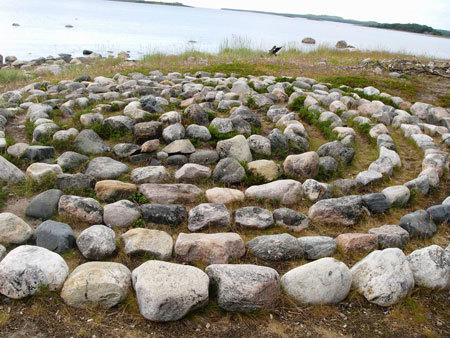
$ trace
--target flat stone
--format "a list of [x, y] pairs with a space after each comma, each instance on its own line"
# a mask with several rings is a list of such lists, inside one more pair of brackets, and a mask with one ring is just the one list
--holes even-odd
[[346, 298], [350, 290], [352, 282], [352, 276], [350, 271], [345, 264], [334, 259], [335, 258], [326, 257], [293, 269], [289, 271], [281, 277], [281, 285], [286, 294], [300, 304], [335, 304], [340, 302]]
[[393, 247], [402, 248], [409, 240], [409, 233], [398, 225], [385, 225], [375, 228], [369, 229], [368, 233], [373, 234], [378, 236], [378, 246], [382, 249]]
[[218, 306], [226, 311], [243, 312], [254, 311], [260, 309], [267, 309], [273, 306], [280, 292], [280, 278], [276, 270], [266, 267], [247, 264], [214, 264], [207, 267], [205, 271], [210, 278], [210, 282], [216, 290], [216, 297]]
[[203, 191], [194, 185], [188, 184], [150, 184], [143, 184], [139, 186], [139, 191], [152, 203], [170, 204], [175, 203], [195, 203], [203, 195]]
[[174, 226], [179, 225], [185, 221], [187, 217], [187, 212], [183, 205], [167, 204], [143, 204], [141, 207], [142, 212], [142, 216], [144, 221], [158, 224], [164, 224]]
[[195, 152], [195, 148], [190, 141], [191, 140], [185, 139], [181, 139], [183, 140], [176, 140], [172, 142], [164, 148], [163, 147], [162, 151], [168, 153], [169, 155], [174, 154], [191, 154]]
[[89, 157], [85, 156], [76, 152], [68, 151], [60, 155], [57, 159], [57, 164], [64, 170], [74, 170], [79, 168], [85, 163], [89, 161]]
[[351, 252], [357, 252], [364, 251], [366, 252], [376, 250], [378, 247], [378, 239], [376, 234], [347, 233], [341, 234], [335, 238], [336, 244], [340, 247], [342, 251], [346, 253]]
[[25, 212], [26, 216], [43, 219], [45, 220], [50, 218], [54, 215], [57, 210], [59, 200], [62, 195], [62, 191], [57, 189], [50, 189], [35, 196], [27, 207]]
[[188, 182], [195, 182], [201, 180], [207, 179], [207, 178], [211, 177], [211, 169], [205, 166], [198, 164], [188, 163], [184, 165], [179, 169], [175, 173], [175, 179], [179, 181]]
[[266, 261], [283, 261], [301, 258], [303, 255], [303, 248], [294, 236], [285, 233], [285, 234], [259, 236], [254, 238], [246, 244], [247, 247], [252, 254]]
[[287, 208], [281, 208], [274, 210], [273, 215], [275, 224], [288, 229], [295, 232], [299, 232], [303, 230], [308, 227], [311, 221], [308, 217], [294, 210]]
[[281, 202], [281, 204], [286, 205], [293, 205], [299, 202], [303, 195], [303, 191], [301, 183], [295, 180], [289, 179], [285, 180], [279, 180], [272, 182], [260, 185], [250, 187], [246, 189], [245, 194], [246, 198], [272, 200]]
[[70, 195], [62, 195], [59, 201], [58, 208], [59, 214], [72, 218], [72, 217], [80, 221], [85, 222], [91, 224], [100, 224], [103, 222], [102, 209], [101, 205], [93, 198], [88, 198]]
[[208, 202], [211, 203], [225, 204], [244, 200], [245, 196], [243, 192], [237, 189], [223, 188], [215, 187], [210, 189], [206, 190], [205, 195]]
[[120, 181], [112, 180], [103, 180], [95, 183], [95, 191], [97, 198], [103, 201], [110, 201], [132, 197], [136, 192], [137, 188], [136, 185], [129, 183], [125, 183]]
[[314, 260], [333, 255], [337, 245], [333, 238], [326, 236], [307, 236], [303, 237], [296, 238], [303, 250], [305, 259]]
[[180, 257], [180, 259], [186, 262], [193, 262], [200, 261], [212, 264], [225, 264], [230, 262], [231, 260], [241, 258], [245, 253], [245, 246], [241, 237], [235, 233], [216, 233], [212, 234], [196, 233], [190, 234], [180, 233], [177, 238], [174, 249], [176, 255]]
[[230, 216], [228, 210], [224, 204], [203, 203], [189, 210], [188, 225], [188, 229], [192, 232], [202, 230], [203, 228], [216, 227], [226, 227], [230, 226], [231, 222]]
[[56, 176], [58, 174], [62, 174], [62, 170], [60, 166], [55, 164], [39, 163], [33, 163], [27, 168], [26, 173], [27, 177], [36, 182], [40, 182], [43, 178], [52, 175]]
[[116, 239], [114, 231], [108, 227], [101, 225], [97, 224], [87, 228], [80, 233], [76, 240], [77, 247], [85, 258], [93, 260], [102, 260], [111, 256], [115, 252], [116, 248]]
[[37, 146], [33, 145], [28, 147], [27, 147], [23, 155], [23, 158], [27, 159], [29, 161], [41, 161], [47, 159], [53, 158], [54, 156], [54, 147], [50, 146]]
[[30, 239], [34, 232], [32, 228], [21, 218], [9, 212], [0, 213], [0, 243], [5, 245], [14, 244], [22, 244], [26, 242]]
[[36, 241], [36, 245], [58, 253], [64, 253], [68, 251], [75, 246], [75, 239], [73, 231], [71, 227], [67, 224], [50, 220], [41, 223], [36, 229], [34, 234]]
[[127, 165], [113, 159], [109, 157], [97, 157], [89, 162], [87, 169], [85, 173], [97, 179], [104, 180], [112, 180], [117, 178], [121, 175], [126, 173], [130, 171], [129, 167]]
[[360, 184], [364, 186], [368, 185], [375, 182], [380, 181], [383, 177], [381, 173], [377, 171], [369, 170], [367, 171], [363, 171], [359, 173], [356, 177], [356, 181]]
[[148, 166], [134, 169], [131, 173], [131, 179], [134, 183], [138, 184], [149, 183], [167, 183], [171, 181], [171, 177], [169, 173], [164, 166]]
[[338, 225], [351, 226], [355, 225], [358, 221], [363, 212], [363, 204], [361, 196], [355, 195], [352, 195], [343, 197], [327, 199], [316, 202], [313, 206], [311, 206], [308, 212], [308, 216], [312, 221]]
[[141, 211], [139, 207], [134, 203], [128, 200], [121, 200], [114, 203], [105, 205], [103, 208], [103, 219], [104, 223], [111, 227], [115, 227], [126, 228], [133, 225], [133, 222], [141, 217]]
[[56, 179], [57, 186], [60, 190], [65, 191], [82, 191], [93, 188], [95, 184], [95, 180], [90, 176], [80, 173], [75, 174], [57, 174]]
[[264, 229], [274, 224], [273, 215], [271, 211], [261, 208], [252, 206], [241, 208], [234, 211], [233, 214], [234, 221], [236, 225], [241, 226], [245, 228]]
[[397, 224], [408, 232], [411, 238], [417, 237], [422, 238], [430, 238], [436, 233], [437, 229], [436, 225], [433, 221], [430, 214], [424, 210], [418, 210], [414, 212], [403, 216]]
[[353, 279], [352, 283], [352, 287], [360, 293], [370, 302], [380, 306], [390, 306], [395, 304], [408, 294], [414, 286], [414, 281], [413, 274], [410, 268], [405, 255], [399, 248], [389, 248], [381, 251], [377, 250], [372, 252], [363, 259], [355, 264], [351, 269]]
[[147, 319], [153, 321], [162, 322], [178, 320], [185, 316], [190, 311], [204, 306], [208, 303], [209, 295], [208, 291], [209, 285], [209, 278], [204, 272], [197, 268], [190, 266], [158, 261], [150, 260], [141, 265], [132, 272], [132, 281], [136, 294], [137, 301], [141, 314]]
[[171, 259], [173, 247], [173, 240], [171, 236], [163, 231], [140, 228], [136, 228], [128, 231], [121, 236], [124, 243], [124, 250], [127, 255], [148, 254], [153, 255], [156, 259], [165, 260]]
[[127, 267], [119, 263], [111, 262], [89, 262], [80, 265], [70, 274], [61, 291], [61, 297], [67, 305], [80, 309], [95, 306], [100, 306], [104, 308], [110, 308], [120, 303], [126, 299], [131, 285], [131, 272]]

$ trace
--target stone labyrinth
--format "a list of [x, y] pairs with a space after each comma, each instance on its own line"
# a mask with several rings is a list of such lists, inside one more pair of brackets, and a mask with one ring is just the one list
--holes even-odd
[[[450, 224], [450, 198], [412, 213], [400, 212], [418, 197], [425, 198], [433, 188], [449, 193], [447, 183], [450, 115], [447, 109], [419, 102], [412, 104], [373, 88], [332, 87], [309, 78], [242, 77], [200, 72], [189, 74], [152, 72], [148, 74], [132, 73], [109, 78], [84, 76], [54, 84], [43, 82], [1, 94], [0, 125], [0, 176], [10, 197], [23, 191], [34, 193], [22, 215], [0, 212], [0, 294], [17, 300], [38, 293], [42, 287], [59, 292], [65, 304], [78, 308], [97, 305], [108, 308], [118, 305], [133, 291], [142, 316], [153, 321], [177, 321], [191, 311], [214, 301], [224, 311], [250, 311], [272, 307], [283, 294], [300, 304], [335, 304], [345, 299], [352, 288], [376, 305], [389, 306], [401, 301], [416, 286], [437, 289], [450, 289], [450, 248], [424, 245], [406, 256], [402, 248], [410, 242], [422, 243]], [[398, 143], [399, 139], [408, 156], [423, 162], [404, 175]], [[401, 214], [394, 223], [368, 228], [367, 221], [394, 211]], [[355, 175], [351, 175], [359, 159], [372, 153], [379, 154]], [[364, 255], [350, 267], [341, 260], [356, 253]]]

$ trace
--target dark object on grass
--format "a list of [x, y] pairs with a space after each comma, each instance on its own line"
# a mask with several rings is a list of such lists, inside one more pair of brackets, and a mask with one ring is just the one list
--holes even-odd
[[82, 54], [83, 52], [83, 55], [89, 55], [93, 53], [93, 51], [89, 50], [83, 50]]
[[276, 56], [278, 52], [283, 48], [281, 47], [277, 47], [275, 44], [270, 51], [269, 49], [269, 53], [270, 55], [274, 55]]

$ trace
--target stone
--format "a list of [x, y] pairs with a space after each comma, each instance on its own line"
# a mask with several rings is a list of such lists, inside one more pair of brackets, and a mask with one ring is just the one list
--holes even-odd
[[205, 228], [214, 227], [226, 227], [230, 226], [231, 222], [230, 216], [228, 210], [224, 204], [203, 203], [193, 208], [189, 211], [188, 224], [188, 229], [193, 232], [201, 230]]
[[81, 191], [93, 188], [95, 184], [95, 180], [90, 176], [80, 173], [75, 174], [60, 174], [56, 176], [56, 180], [57, 186], [60, 190], [65, 191]]
[[279, 129], [276, 128], [272, 130], [268, 136], [269, 141], [270, 139], [271, 147], [271, 152], [276, 153], [280, 151], [284, 152], [288, 150], [289, 147], [288, 140], [287, 136], [282, 133]]
[[445, 174], [443, 173], [449, 171], [448, 155], [446, 154], [432, 153], [430, 154], [426, 154], [424, 159], [422, 163], [422, 170], [425, 170], [429, 168], [434, 168], [437, 172], [440, 178], [441, 177]]
[[162, 113], [165, 111], [159, 106], [158, 102], [153, 95], [148, 95], [143, 97], [138, 101], [142, 104], [142, 109], [150, 113]]
[[194, 185], [188, 184], [150, 184], [143, 184], [139, 186], [139, 191], [152, 203], [170, 204], [171, 203], [193, 203], [197, 201], [203, 195], [203, 191]]
[[265, 182], [269, 182], [277, 179], [281, 173], [281, 169], [278, 164], [271, 160], [255, 160], [257, 161], [248, 162], [247, 167], [248, 171], [252, 173], [256, 176], [263, 178]]
[[262, 198], [262, 199], [279, 201], [284, 205], [293, 205], [299, 202], [303, 195], [303, 191], [301, 183], [295, 180], [289, 179], [285, 180], [279, 180], [264, 184], [250, 187], [246, 189], [245, 194], [246, 198], [257, 199]]
[[211, 135], [209, 129], [204, 126], [202, 126], [194, 124], [190, 124], [186, 129], [186, 137], [191, 138], [197, 139], [197, 140], [206, 142], [210, 140], [211, 139]]
[[209, 122], [208, 116], [204, 109], [199, 105], [197, 104], [192, 104], [184, 110], [184, 116], [194, 124], [200, 125], [203, 126], [208, 126]]
[[405, 183], [404, 185], [411, 191], [419, 192], [423, 195], [424, 195], [428, 194], [430, 187], [429, 180], [428, 176], [424, 175], [416, 178]]
[[101, 224], [103, 220], [102, 209], [101, 205], [93, 198], [88, 198], [70, 195], [62, 195], [59, 201], [58, 208], [59, 214], [72, 218], [72, 217], [80, 221], [85, 222], [91, 224]]
[[302, 248], [304, 253], [304, 257], [309, 260], [316, 260], [325, 257], [332, 256], [337, 246], [336, 242], [331, 237], [325, 236], [307, 236], [303, 237], [296, 238]]
[[447, 204], [447, 205], [443, 203], [443, 204], [430, 207], [426, 210], [430, 215], [432, 219], [435, 224], [440, 224], [445, 223], [450, 224], [450, 205]]
[[167, 183], [171, 181], [171, 177], [169, 173], [164, 166], [148, 166], [146, 167], [142, 167], [134, 169], [131, 173], [131, 179], [134, 183], [138, 184], [151, 183]]
[[390, 306], [396, 304], [412, 290], [414, 286], [414, 277], [404, 254], [399, 248], [389, 248], [381, 251], [377, 250], [372, 252], [363, 259], [355, 264], [351, 269], [353, 279], [352, 283], [352, 287], [360, 293], [370, 302], [380, 306]]
[[229, 157], [241, 162], [248, 162], [252, 161], [252, 156], [249, 145], [248, 145], [247, 141], [243, 135], [236, 135], [238, 136], [225, 140], [217, 142], [216, 150], [220, 158], [225, 158]]
[[111, 262], [89, 262], [80, 265], [70, 274], [61, 291], [61, 297], [67, 305], [80, 309], [95, 306], [100, 306], [103, 308], [110, 308], [120, 303], [126, 299], [131, 285], [131, 272], [127, 267], [119, 263]]
[[325, 199], [331, 196], [331, 194], [332, 190], [330, 185], [326, 183], [322, 183], [312, 179], [306, 179], [302, 185], [304, 197], [305, 197], [309, 200], [315, 202], [318, 200]]
[[68, 251], [75, 246], [75, 239], [73, 231], [71, 227], [67, 224], [50, 220], [46, 220], [48, 221], [43, 222], [37, 227], [35, 231], [34, 236], [36, 240], [36, 245], [58, 253], [64, 253]]
[[275, 224], [288, 229], [295, 232], [299, 232], [303, 230], [308, 227], [311, 221], [308, 217], [294, 210], [287, 208], [281, 208], [274, 210], [273, 215]]
[[0, 181], [8, 182], [9, 183], [16, 184], [21, 182], [25, 180], [26, 178], [25, 174], [18, 168], [2, 156], [0, 156]]
[[330, 156], [319, 157], [319, 171], [321, 171], [326, 175], [331, 176], [335, 172], [336, 172], [339, 166], [338, 162], [332, 157]]
[[421, 177], [426, 177], [428, 180], [429, 187], [431, 187], [435, 188], [439, 187], [439, 183], [440, 181], [438, 173], [434, 168], [426, 168], [428, 169], [424, 170], [420, 173], [419, 172], [418, 178]]
[[160, 260], [168, 260], [172, 258], [173, 244], [173, 239], [169, 234], [163, 231], [140, 228], [135, 228], [128, 231], [121, 236], [124, 243], [124, 250], [127, 255], [149, 254]]
[[185, 136], [185, 130], [182, 124], [181, 123], [178, 123], [170, 125], [164, 129], [162, 134], [164, 141], [168, 144], [176, 140], [180, 140], [184, 138]]
[[359, 184], [365, 186], [375, 182], [380, 181], [383, 177], [381, 173], [377, 171], [372, 170], [368, 170], [366, 171], [362, 171], [358, 173], [355, 179]]
[[428, 110], [433, 107], [432, 106], [432, 105], [425, 103], [419, 102], [415, 102], [410, 108], [411, 113], [420, 118], [421, 119], [426, 119], [428, 114]]
[[205, 166], [198, 164], [188, 163], [183, 165], [180, 169], [176, 171], [174, 176], [177, 181], [190, 182], [195, 182], [207, 179], [211, 176], [211, 169]]
[[361, 196], [355, 195], [348, 196], [323, 200], [317, 202], [309, 208], [308, 216], [312, 221], [325, 223], [326, 224], [333, 224], [347, 226], [352, 226], [356, 224], [363, 212], [363, 202]]
[[151, 121], [150, 122], [146, 122], [136, 123], [133, 128], [133, 132], [135, 136], [138, 140], [143, 140], [156, 139], [161, 137], [162, 135], [162, 126], [163, 126], [161, 122]]
[[119, 143], [114, 146], [112, 150], [113, 150], [114, 154], [121, 158], [126, 158], [138, 153], [140, 151], [140, 147], [138, 145], [131, 143]]
[[242, 191], [236, 189], [224, 188], [215, 187], [210, 189], [206, 190], [205, 195], [208, 202], [211, 203], [226, 204], [239, 201], [243, 201], [246, 197]]
[[0, 245], [0, 262], [6, 255], [6, 248], [2, 245]]
[[169, 155], [174, 154], [191, 154], [195, 152], [195, 148], [190, 141], [191, 140], [185, 139], [181, 139], [183, 140], [176, 140], [172, 142], [164, 148], [163, 147], [162, 151], [168, 153]]
[[58, 174], [62, 174], [62, 170], [60, 166], [56, 164], [38, 163], [33, 163], [28, 167], [26, 171], [26, 175], [32, 180], [36, 182], [40, 182], [43, 178], [48, 177], [52, 175], [56, 176]]
[[350, 290], [352, 282], [352, 274], [345, 264], [330, 257], [325, 257], [293, 269], [289, 271], [281, 277], [281, 285], [284, 291], [288, 296], [293, 298], [298, 303], [316, 305], [335, 304], [340, 302], [346, 298]]
[[41, 161], [47, 159], [53, 158], [54, 154], [54, 147], [48, 146], [36, 146], [32, 145], [27, 147], [23, 155], [23, 158], [27, 159], [29, 161]]
[[103, 208], [103, 219], [104, 223], [111, 227], [115, 227], [126, 228], [132, 226], [134, 221], [135, 221], [141, 217], [141, 211], [139, 207], [134, 203], [128, 200], [121, 200], [114, 203], [105, 205]]
[[379, 173], [383, 175], [391, 176], [393, 175], [394, 165], [389, 157], [379, 157], [379, 158], [370, 164], [367, 172], [372, 172], [374, 171]]
[[[188, 161], [188, 160], [187, 156], [179, 154], [175, 155], [172, 155], [168, 157], [165, 161], [165, 164], [171, 166], [181, 166], [187, 163]], [[166, 154], [165, 152], [164, 154]]]
[[245, 228], [264, 229], [274, 224], [273, 215], [271, 211], [261, 208], [253, 206], [249, 206], [238, 209], [233, 212], [233, 216], [235, 224]]
[[15, 143], [7, 148], [7, 153], [15, 158], [21, 158], [24, 154], [26, 150], [29, 146], [29, 144], [25, 143]]
[[384, 194], [389, 203], [390, 207], [395, 206], [401, 207], [405, 205], [409, 200], [410, 196], [410, 192], [408, 188], [406, 186], [402, 185], [397, 185], [399, 186], [394, 186], [388, 187], [382, 190], [382, 194]]
[[319, 156], [314, 152], [308, 152], [303, 154], [295, 155], [291, 155], [287, 156], [284, 162], [284, 171], [288, 174], [297, 178], [305, 179], [314, 177], [318, 174], [319, 168]]
[[252, 135], [247, 139], [248, 145], [249, 143], [250, 150], [258, 154], [269, 156], [271, 155], [271, 141], [267, 138], [263, 136], [259, 135]]
[[35, 196], [27, 207], [25, 212], [26, 216], [37, 218], [45, 220], [50, 218], [54, 215], [57, 210], [59, 200], [62, 195], [62, 191], [57, 189], [50, 189], [39, 194]]
[[213, 172], [213, 178], [215, 181], [219, 181], [225, 184], [233, 184], [241, 182], [245, 176], [245, 170], [242, 166], [236, 159], [232, 158], [222, 158], [216, 166]]
[[369, 229], [368, 233], [373, 234], [378, 236], [378, 245], [380, 249], [383, 249], [392, 247], [403, 248], [403, 247], [409, 239], [409, 233], [398, 225], [383, 225], [376, 228]]
[[141, 146], [141, 152], [145, 153], [149, 153], [153, 152], [157, 150], [160, 144], [160, 142], [158, 139], [155, 139], [144, 142]]
[[375, 250], [378, 248], [378, 240], [377, 235], [373, 234], [349, 233], [341, 234], [334, 239], [336, 243], [344, 253], [353, 252], [367, 252]]
[[102, 260], [106, 258], [111, 256], [116, 250], [116, 239], [114, 231], [108, 227], [103, 225], [97, 224], [98, 225], [93, 225], [87, 228], [80, 233], [76, 240], [77, 247], [85, 258], [92, 260]]
[[397, 224], [408, 232], [411, 238], [417, 237], [420, 238], [430, 238], [436, 233], [437, 229], [436, 225], [433, 221], [429, 213], [424, 210], [418, 210], [414, 212], [403, 216]]
[[132, 130], [135, 123], [130, 117], [124, 116], [114, 116], [104, 119], [103, 121], [103, 126], [116, 131], [127, 132]]
[[285, 261], [293, 259], [300, 259], [303, 255], [303, 248], [294, 236], [284, 233], [285, 234], [269, 235], [259, 236], [254, 238], [246, 244], [247, 247], [252, 254], [261, 259], [268, 261]]
[[113, 159], [109, 157], [96, 157], [90, 161], [86, 170], [85, 174], [89, 175], [97, 179], [104, 180], [113, 180], [117, 178], [121, 175], [126, 173], [130, 171], [129, 167], [127, 165]]
[[185, 316], [189, 311], [205, 306], [208, 302], [209, 277], [204, 272], [197, 268], [190, 266], [158, 261], [150, 260], [141, 265], [132, 272], [132, 281], [136, 294], [137, 301], [141, 314], [147, 319], [153, 321], [162, 322], [178, 320]]
[[109, 148], [104, 142], [98, 134], [94, 131], [90, 129], [85, 129], [80, 132], [73, 142], [74, 146], [79, 152], [90, 155], [96, 155], [101, 154], [104, 152], [109, 151]]
[[158, 224], [164, 224], [174, 226], [179, 225], [185, 221], [187, 217], [187, 212], [185, 208], [181, 205], [167, 204], [143, 204], [141, 207], [142, 213], [142, 217], [144, 221]]
[[6, 257], [0, 263], [0, 293], [9, 298], [19, 299], [36, 294], [43, 287], [47, 287], [49, 291], [60, 290], [69, 273], [69, 269], [63, 258], [59, 255], [44, 248], [36, 246], [22, 245], [10, 251]]
[[276, 270], [266, 267], [247, 264], [214, 264], [208, 266], [205, 271], [209, 277], [211, 285], [216, 289], [216, 297], [218, 306], [225, 311], [242, 312], [254, 311], [260, 309], [268, 309], [274, 304], [280, 292], [280, 278]]
[[22, 244], [28, 241], [32, 236], [34, 231], [24, 220], [14, 214], [9, 212], [0, 213], [0, 243], [5, 245], [16, 244]]
[[215, 118], [211, 121], [210, 125], [210, 129], [212, 127], [219, 134], [227, 134], [233, 131], [233, 124], [230, 118]]
[[235, 233], [216, 233], [212, 234], [194, 233], [192, 234], [180, 233], [177, 238], [174, 249], [175, 254], [183, 261], [190, 262], [202, 261], [211, 264], [225, 264], [230, 262], [231, 260], [241, 258], [245, 253], [245, 246], [241, 237]]
[[333, 141], [323, 145], [318, 148], [317, 153], [320, 157], [326, 156], [330, 156], [339, 162], [346, 164], [350, 164], [354, 156], [355, 152], [351, 147], [345, 145], [338, 141]]
[[382, 158], [384, 157], [389, 158], [394, 166], [395, 167], [401, 167], [401, 161], [399, 156], [397, 152], [388, 148], [384, 146], [381, 146], [379, 149], [379, 157]]
[[102, 123], [104, 117], [103, 116], [101, 113], [89, 113], [81, 115], [79, 119], [81, 124], [86, 127], [92, 126], [97, 123]]
[[81, 166], [89, 161], [89, 157], [83, 155], [76, 152], [68, 151], [66, 151], [57, 158], [57, 164], [64, 170], [75, 170], [81, 167]]
[[368, 209], [371, 214], [380, 214], [385, 212], [389, 210], [390, 207], [390, 203], [384, 194], [380, 193], [374, 193], [370, 194], [367, 194], [362, 196], [363, 203], [366, 208]]
[[137, 186], [133, 184], [114, 180], [103, 180], [95, 183], [95, 192], [98, 199], [104, 201], [113, 201], [119, 199], [129, 198], [135, 195], [137, 190]]
[[59, 126], [53, 123], [44, 123], [36, 126], [33, 132], [32, 138], [32, 142], [39, 142], [44, 141], [44, 140], [49, 138], [51, 139], [54, 133], [58, 131], [60, 129]]
[[413, 251], [407, 258], [408, 263], [412, 271], [414, 278], [414, 283], [418, 286], [434, 289], [450, 290], [450, 253], [437, 245], [432, 245], [427, 247]]

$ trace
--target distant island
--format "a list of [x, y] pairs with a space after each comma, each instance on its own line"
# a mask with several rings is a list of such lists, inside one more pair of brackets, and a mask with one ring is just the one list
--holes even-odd
[[375, 21], [362, 21], [350, 19], [345, 19], [341, 17], [337, 16], [324, 15], [302, 14], [281, 13], [273, 12], [268, 12], [252, 10], [244, 10], [238, 9], [222, 8], [222, 10], [245, 12], [250, 12], [254, 13], [276, 15], [294, 18], [302, 18], [311, 20], [324, 21], [329, 21], [343, 23], [348, 23], [363, 26], [396, 30], [410, 32], [426, 34], [438, 36], [443, 36], [450, 37], [450, 31], [444, 30], [435, 29], [431, 27], [425, 25], [413, 24], [415, 23], [405, 24], [396, 23], [392, 24], [385, 24], [379, 23]]
[[179, 2], [166, 2], [154, 1], [136, 0], [108, 0], [111, 1], [127, 2], [136, 3], [150, 4], [157, 5], [174, 6], [183, 7], [192, 7], [194, 6], [189, 6]]

